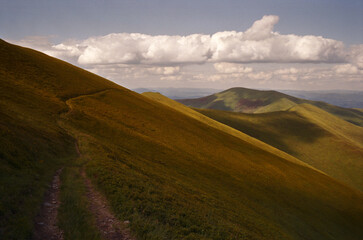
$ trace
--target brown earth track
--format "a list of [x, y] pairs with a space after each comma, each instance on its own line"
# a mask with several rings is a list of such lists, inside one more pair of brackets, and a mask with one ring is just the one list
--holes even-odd
[[54, 176], [50, 187], [45, 195], [44, 201], [39, 213], [35, 218], [35, 224], [33, 236], [33, 239], [38, 240], [62, 240], [64, 239], [63, 235], [63, 231], [57, 226], [57, 221], [58, 209], [60, 205], [59, 196], [61, 182], [60, 179], [60, 175], [62, 171], [62, 168], [57, 170]]
[[[137, 240], [131, 234], [128, 227], [129, 221], [122, 222], [117, 219], [112, 212], [110, 207], [105, 197], [95, 189], [91, 181], [87, 176], [83, 168], [81, 174], [84, 180], [86, 188], [86, 196], [88, 200], [89, 206], [89, 210], [95, 218], [96, 222], [96, 226], [104, 239], [109, 240]], [[79, 157], [82, 157], [82, 153], [80, 152], [78, 143], [79, 142], [75, 141], [75, 148], [77, 153]], [[72, 108], [69, 106], [70, 110]]]
[[[111, 211], [106, 198], [97, 191], [90, 180], [86, 175], [85, 171], [83, 169], [81, 173], [86, 189], [86, 196], [88, 200], [89, 210], [94, 216], [96, 221], [96, 226], [100, 232], [103, 239], [108, 240], [132, 240], [137, 239], [132, 236], [128, 227], [129, 222], [127, 221], [121, 222], [115, 217]], [[57, 225], [57, 221], [58, 209], [60, 205], [59, 196], [61, 182], [60, 177], [63, 167], [62, 169], [57, 170], [53, 178], [51, 186], [45, 195], [44, 201], [40, 211], [35, 220], [35, 227], [33, 235], [33, 240], [64, 240], [63, 232]], [[67, 100], [68, 111], [61, 114], [61, 118], [64, 118], [72, 109], [72, 107]], [[79, 149], [78, 142], [75, 140], [75, 150], [80, 158], [82, 155]], [[72, 135], [69, 131], [60, 124], [59, 124], [71, 137]], [[93, 95], [107, 90], [98, 91], [89, 95]], [[82, 95], [76, 97], [86, 96], [88, 95]]]
[[107, 240], [134, 240], [135, 238], [131, 236], [131, 234], [127, 226], [130, 223], [127, 221], [123, 222], [123, 223], [118, 220], [112, 213], [106, 199], [94, 188], [89, 178], [87, 178], [86, 173], [82, 170], [82, 175], [84, 179], [85, 185], [86, 185], [87, 197], [89, 201], [89, 209], [95, 217], [96, 221], [96, 225], [100, 232], [103, 238]]

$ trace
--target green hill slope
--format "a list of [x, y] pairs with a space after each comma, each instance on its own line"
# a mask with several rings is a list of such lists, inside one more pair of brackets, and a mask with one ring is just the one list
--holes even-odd
[[[122, 220], [129, 219], [131, 230], [141, 239], [357, 239], [363, 236], [361, 225], [363, 218], [363, 194], [338, 182], [328, 176], [303, 165], [297, 164], [265, 150], [254, 143], [237, 137], [202, 122], [188, 115], [128, 90], [80, 69], [37, 52], [0, 42], [1, 114], [5, 117], [0, 120], [2, 131], [9, 130], [1, 136], [1, 189], [8, 192], [0, 198], [1, 234], [3, 239], [27, 239], [31, 231], [31, 219], [41, 202], [41, 194], [47, 180], [55, 168], [62, 164], [83, 164], [89, 176], [110, 202], [116, 215]], [[77, 139], [82, 156], [80, 160], [75, 160], [74, 138]], [[23, 177], [33, 178], [32, 182], [23, 181]], [[27, 160], [18, 156], [28, 155]], [[23, 221], [24, 230], [18, 220]], [[39, 197], [34, 196], [35, 188]]]
[[307, 103], [318, 107], [330, 113], [356, 125], [363, 126], [363, 115], [361, 111], [354, 109], [343, 108], [322, 102], [313, 101], [296, 98], [276, 91], [266, 91], [243, 88], [233, 88], [205, 97], [194, 99], [188, 99], [176, 100], [179, 102], [192, 107], [206, 109], [212, 109], [248, 113], [261, 113], [287, 110], [292, 107], [302, 103]]
[[[184, 105], [166, 97], [158, 93], [152, 92], [143, 92], [142, 95], [172, 108], [199, 121], [212, 127], [227, 133], [241, 139], [241, 140], [246, 141], [253, 144], [258, 147], [264, 150], [279, 156], [289, 161], [311, 168], [311, 166], [297, 159], [286, 153], [275, 148], [244, 133], [210, 118]], [[313, 168], [315, 170], [320, 171], [318, 170]]]
[[309, 104], [300, 104], [287, 111], [258, 114], [248, 114], [214, 110], [196, 109], [198, 111], [211, 118], [221, 122], [286, 152], [309, 164], [346, 183], [363, 191], [363, 183], [362, 174], [363, 164], [362, 160], [363, 156], [363, 129], [330, 114], [316, 107]]

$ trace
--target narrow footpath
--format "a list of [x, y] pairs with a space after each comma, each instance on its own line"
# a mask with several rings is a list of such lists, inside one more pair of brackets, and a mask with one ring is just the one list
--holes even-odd
[[86, 175], [84, 171], [82, 171], [82, 176], [83, 176], [87, 191], [87, 197], [89, 201], [90, 205], [89, 204], [89, 209], [94, 216], [96, 221], [96, 225], [100, 232], [103, 238], [107, 240], [131, 240], [136, 239], [131, 236], [131, 234], [128, 228], [129, 221], [120, 222], [112, 213], [106, 199], [94, 188], [90, 180]]
[[[127, 220], [122, 222], [117, 219], [112, 212], [110, 207], [105, 197], [97, 191], [83, 169], [81, 173], [86, 189], [86, 196], [88, 200], [88, 208], [91, 214], [94, 215], [96, 221], [96, 225], [103, 239], [108, 240], [135, 240], [136, 238], [132, 237], [128, 226], [130, 222]], [[59, 196], [60, 188], [61, 184], [60, 177], [63, 168], [57, 170], [55, 174], [51, 185], [45, 196], [44, 201], [38, 214], [35, 219], [35, 227], [33, 237], [36, 240], [63, 240], [64, 236], [63, 231], [58, 227], [57, 223], [58, 209], [60, 205]], [[60, 118], [64, 120], [72, 110], [71, 101], [76, 98], [89, 96], [101, 93], [111, 89], [105, 89], [96, 92], [71, 98], [65, 102], [68, 107], [68, 111], [61, 113]], [[80, 158], [82, 155], [79, 149], [77, 141], [75, 141], [75, 150]], [[72, 135], [70, 131], [60, 122], [57, 124], [66, 131], [71, 137]]]
[[44, 201], [38, 214], [35, 219], [35, 226], [33, 238], [36, 240], [46, 240], [44, 239], [53, 240], [63, 240], [63, 232], [57, 225], [57, 221], [58, 209], [60, 205], [59, 196], [61, 182], [60, 179], [60, 175], [62, 171], [62, 168], [57, 170], [54, 176], [50, 187], [45, 195]]
[[[88, 208], [89, 210], [96, 220], [95, 223], [103, 239], [108, 240], [135, 240], [136, 238], [132, 237], [129, 228], [129, 221], [119, 221], [112, 212], [110, 207], [105, 197], [101, 193], [96, 190], [91, 181], [87, 176], [84, 169], [82, 169], [81, 174], [83, 178], [86, 189], [86, 196], [88, 200]], [[113, 89], [106, 89], [92, 93], [83, 95], [82, 95], [68, 99], [65, 102], [69, 110], [61, 115], [61, 119], [66, 119], [68, 114], [74, 109], [71, 103], [73, 99], [95, 95], [104, 92], [108, 91]], [[80, 150], [78, 145], [78, 141], [76, 139], [75, 144], [75, 148], [79, 158], [81, 158], [82, 154]], [[71, 132], [63, 125], [59, 124], [68, 134], [72, 136]]]

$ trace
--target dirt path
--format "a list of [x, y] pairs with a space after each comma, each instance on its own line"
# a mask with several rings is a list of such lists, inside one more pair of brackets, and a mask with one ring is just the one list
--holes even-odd
[[54, 176], [50, 187], [46, 193], [44, 201], [39, 213], [35, 219], [35, 226], [33, 238], [36, 240], [42, 240], [46, 239], [53, 240], [63, 240], [63, 231], [58, 228], [57, 223], [58, 207], [60, 206], [59, 195], [61, 182], [60, 179], [60, 175], [62, 171], [62, 168], [57, 170]]
[[103, 238], [107, 240], [133, 240], [136, 239], [132, 237], [129, 230], [127, 226], [129, 223], [128, 221], [120, 222], [112, 213], [108, 204], [106, 200], [93, 186], [91, 182], [87, 177], [84, 171], [82, 171], [82, 175], [84, 179], [87, 191], [87, 195], [90, 204], [89, 208], [92, 213], [95, 217], [96, 221], [96, 225], [98, 228]]
[[[95, 189], [90, 180], [86, 175], [85, 171], [82, 169], [82, 175], [86, 188], [86, 193], [89, 204], [89, 210], [94, 216], [96, 220], [96, 226], [100, 232], [103, 239], [108, 240], [135, 240], [136, 238], [132, 237], [128, 227], [129, 221], [121, 222], [115, 217], [111, 211], [107, 201], [99, 192]], [[95, 95], [104, 92], [108, 91], [113, 89], [105, 89], [93, 93], [82, 95], [76, 97], [70, 98], [65, 102], [68, 107], [68, 111], [61, 114], [61, 119], [66, 119], [66, 116], [71, 112], [73, 107], [71, 101], [77, 98]], [[77, 153], [80, 158], [82, 155], [79, 149], [78, 143], [79, 142], [75, 141], [75, 148]], [[59, 122], [59, 126], [65, 130], [70, 136], [72, 136], [71, 132]], [[53, 239], [45, 237], [46, 238], [37, 238], [40, 239]], [[62, 238], [54, 238], [57, 239], [64, 239]], [[43, 235], [46, 236], [51, 236], [49, 235]]]

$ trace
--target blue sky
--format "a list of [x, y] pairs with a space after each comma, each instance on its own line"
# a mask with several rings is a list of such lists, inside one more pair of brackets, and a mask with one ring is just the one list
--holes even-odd
[[[337, 88], [363, 88], [360, 64], [360, 46], [348, 51], [345, 55], [354, 55], [357, 60], [344, 60], [337, 54], [326, 57], [328, 50], [317, 53], [324, 57], [315, 59], [309, 55], [307, 59], [291, 57], [286, 57], [281, 60], [278, 56], [264, 56], [259, 60], [249, 60], [243, 55], [241, 59], [222, 57], [201, 61], [191, 56], [178, 56], [173, 60], [168, 61], [167, 57], [176, 53], [165, 54], [162, 59], [157, 56], [149, 61], [122, 61], [129, 52], [119, 48], [115, 49], [125, 53], [117, 59], [110, 55], [112, 61], [105, 58], [107, 51], [98, 59], [85, 60], [85, 56], [67, 53], [59, 54], [59, 46], [56, 53], [50, 48], [59, 44], [65, 44], [68, 49], [75, 46], [90, 47], [83, 40], [93, 39], [102, 52], [108, 49], [100, 45], [104, 39], [96, 38], [115, 33], [138, 33], [150, 36], [161, 35], [175, 35], [188, 36], [192, 34], [209, 35], [226, 31], [244, 32], [265, 15], [278, 16], [279, 20], [272, 20], [273, 31], [285, 36], [292, 34], [297, 37], [311, 35], [341, 42], [349, 49], [352, 45], [359, 46], [363, 43], [363, 1], [345, 0], [316, 0], [292, 1], [282, 0], [226, 1], [204, 0], [163, 1], [159, 0], [138, 1], [90, 0], [57, 1], [49, 0], [0, 0], [0, 37], [11, 42], [37, 49], [98, 73], [128, 87], [190, 86], [201, 87], [207, 85], [222, 88], [237, 85], [255, 87], [297, 89], [314, 88], [318, 89]], [[312, 68], [319, 68], [324, 74], [313, 75], [309, 86], [300, 76], [307, 73]], [[334, 82], [330, 82], [320, 76], [332, 77], [326, 73], [330, 70], [339, 74], [334, 77]], [[140, 71], [137, 78], [130, 76], [123, 78], [119, 75], [132, 71]], [[291, 75], [292, 82], [277, 80], [281, 76], [275, 73], [284, 71], [286, 80]], [[234, 73], [241, 73], [232, 81], [223, 80], [221, 74], [227, 79]], [[124, 36], [115, 36], [112, 41], [125, 43]], [[115, 64], [108, 69], [103, 66], [105, 62]], [[190, 74], [198, 75], [195, 82], [186, 80], [193, 78]], [[214, 80], [202, 81], [203, 74]], [[216, 70], [219, 76], [210, 76], [210, 72]], [[348, 72], [350, 80], [344, 81], [349, 77], [341, 75]], [[267, 76], [267, 81], [262, 80], [262, 76]], [[265, 26], [270, 27], [267, 19]], [[297, 77], [296, 69], [301, 72]], [[330, 47], [337, 48], [335, 43]]]
[[0, 26], [2, 38], [19, 39], [31, 35], [53, 35], [59, 41], [69, 38], [85, 38], [97, 35], [103, 35], [113, 32], [137, 32], [154, 35], [159, 34], [172, 34], [186, 35], [196, 33], [204, 33], [211, 34], [215, 32], [227, 30], [245, 30], [256, 20], [265, 15], [279, 15], [282, 20], [276, 29], [282, 33], [292, 33], [302, 35], [318, 35], [343, 41], [348, 44], [361, 43], [363, 39], [363, 1], [357, 0], [253, 0], [246, 1], [236, 0], [198, 0], [185, 0], [181, 1], [169, 0], [128, 0], [124, 1], [106, 0], [64, 0], [60, 1], [48, 0], [1, 0], [0, 15]]

